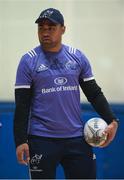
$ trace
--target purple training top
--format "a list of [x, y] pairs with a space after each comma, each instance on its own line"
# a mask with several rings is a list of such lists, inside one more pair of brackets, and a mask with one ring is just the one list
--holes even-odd
[[62, 47], [58, 53], [50, 52], [44, 52], [41, 46], [39, 46], [30, 51], [23, 56], [18, 67], [15, 86], [16, 89], [23, 88], [32, 88], [33, 90], [30, 118], [29, 119], [29, 134], [48, 137], [52, 137], [63, 138], [81, 136], [82, 134], [82, 130], [83, 124], [81, 120], [80, 98], [79, 85], [79, 78], [81, 78], [85, 81], [90, 81], [88, 80], [94, 79], [88, 59], [78, 50], [68, 46], [62, 44]]

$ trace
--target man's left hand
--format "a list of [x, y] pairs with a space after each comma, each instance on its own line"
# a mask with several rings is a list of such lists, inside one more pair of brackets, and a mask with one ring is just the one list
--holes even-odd
[[114, 137], [115, 137], [118, 126], [118, 124], [114, 119], [107, 127], [105, 130], [105, 134], [107, 134], [107, 139], [104, 144], [103, 144], [99, 147], [104, 147], [108, 146], [111, 142], [112, 140], [113, 142]]

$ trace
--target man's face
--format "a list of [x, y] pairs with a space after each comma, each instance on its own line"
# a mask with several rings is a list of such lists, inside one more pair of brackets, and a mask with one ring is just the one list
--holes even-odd
[[56, 24], [48, 20], [43, 20], [42, 22], [38, 24], [38, 34], [39, 40], [43, 47], [46, 48], [53, 48], [58, 47], [61, 43], [62, 34], [65, 32], [65, 27], [60, 25], [61, 24]]

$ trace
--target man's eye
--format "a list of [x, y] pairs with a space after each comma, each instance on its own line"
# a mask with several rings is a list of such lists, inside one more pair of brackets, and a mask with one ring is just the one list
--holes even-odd
[[53, 30], [52, 31], [56, 30], [56, 27], [55, 26], [51, 26], [50, 28], [49, 26], [49, 30]]
[[42, 27], [44, 26], [39, 26], [38, 28], [40, 32], [49, 31], [53, 32], [54, 31], [56, 30], [56, 26], [50, 26], [47, 28]]
[[42, 30], [43, 30], [43, 26], [42, 28], [41, 26], [37, 29]]

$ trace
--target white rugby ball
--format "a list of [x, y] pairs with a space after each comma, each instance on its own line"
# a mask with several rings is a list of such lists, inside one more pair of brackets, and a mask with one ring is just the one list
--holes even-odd
[[106, 141], [107, 137], [107, 136], [104, 132], [104, 131], [108, 125], [107, 124], [102, 118], [94, 117], [96, 118], [92, 118], [87, 121], [84, 126], [84, 137], [87, 143], [92, 146], [95, 147], [101, 146]]

